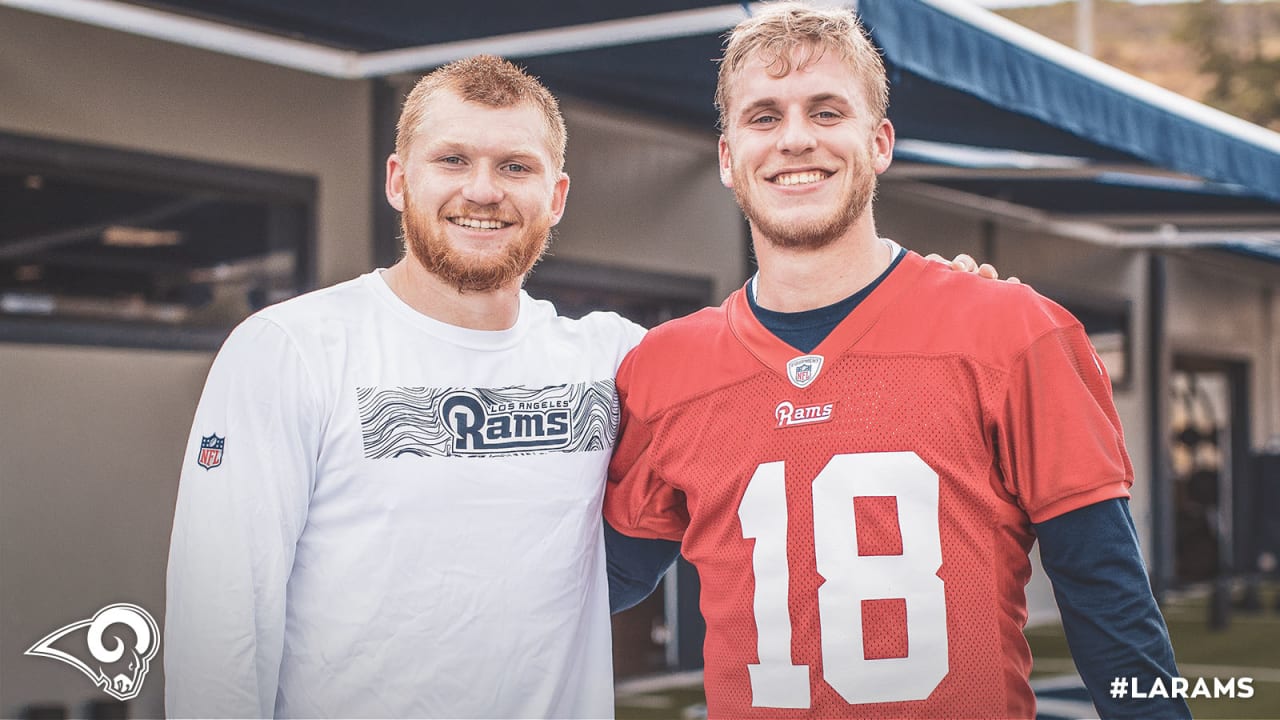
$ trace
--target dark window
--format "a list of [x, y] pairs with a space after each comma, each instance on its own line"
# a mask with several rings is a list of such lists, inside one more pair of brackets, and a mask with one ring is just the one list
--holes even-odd
[[214, 349], [237, 322], [261, 306], [298, 294], [313, 285], [314, 208], [317, 185], [312, 178], [0, 133], [0, 341]]

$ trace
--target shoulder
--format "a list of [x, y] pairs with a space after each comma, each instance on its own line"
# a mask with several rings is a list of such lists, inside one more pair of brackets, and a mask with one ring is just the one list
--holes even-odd
[[1080, 329], [1080, 322], [1056, 302], [1041, 295], [1028, 285], [980, 278], [973, 274], [953, 271], [938, 263], [928, 263], [920, 272], [914, 287], [906, 291], [906, 314], [911, 316], [910, 322], [920, 325], [924, 335], [930, 337], [938, 350], [949, 350], [996, 359], [1016, 357], [1039, 339], [1056, 331]]
[[351, 317], [357, 317], [367, 312], [370, 303], [374, 298], [369, 284], [376, 279], [372, 272], [334, 285], [308, 292], [261, 309], [252, 316], [287, 329], [304, 329], [310, 326], [317, 326]]
[[626, 358], [619, 371], [619, 389], [627, 395], [630, 409], [636, 414], [646, 415], [679, 405], [691, 398], [736, 382], [751, 372], [750, 358], [744, 358], [728, 321], [726, 305], [700, 310], [688, 316], [666, 322], [652, 329]]
[[552, 321], [561, 333], [583, 336], [595, 343], [623, 346], [628, 350], [635, 346], [647, 332], [644, 327], [612, 311], [593, 311], [579, 318], [574, 318], [558, 315], [550, 302], [543, 300], [532, 301], [542, 314]]
[[1029, 285], [982, 278], [972, 273], [953, 271], [939, 263], [926, 262], [927, 266], [921, 271], [915, 296], [934, 307], [948, 309], [953, 313], [980, 313], [984, 316], [1003, 322], [1017, 318], [1036, 327], [1073, 323], [1075, 319], [1056, 303], [1038, 293]]
[[525, 335], [526, 341], [543, 346], [545, 350], [557, 356], [570, 352], [576, 361], [585, 361], [612, 376], [627, 353], [632, 350], [645, 334], [644, 328], [614, 312], [596, 311], [575, 319], [558, 314], [552, 303], [544, 300], [535, 300], [522, 293], [522, 312], [531, 316]]
[[690, 352], [700, 355], [706, 352], [710, 341], [731, 332], [727, 319], [726, 304], [716, 307], [708, 307], [686, 316], [665, 322], [650, 330], [636, 349], [637, 355], [668, 357], [675, 354]]
[[251, 315], [234, 328], [219, 350], [218, 361], [224, 365], [228, 363], [263, 365], [262, 371], [279, 372], [290, 364], [308, 365], [323, 357], [326, 348], [346, 346], [345, 336], [354, 328], [368, 323], [373, 297], [366, 285], [370, 275], [364, 275], [335, 285], [309, 292], [264, 308]]

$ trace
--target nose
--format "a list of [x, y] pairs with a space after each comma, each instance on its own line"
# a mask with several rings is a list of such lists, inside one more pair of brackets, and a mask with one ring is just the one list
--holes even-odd
[[814, 149], [816, 145], [816, 139], [807, 117], [803, 116], [797, 117], [792, 115], [785, 118], [782, 122], [781, 132], [777, 136], [777, 146], [779, 151], [788, 154], [796, 155], [805, 153]]
[[478, 164], [468, 178], [462, 189], [462, 194], [465, 199], [478, 205], [493, 205], [502, 200], [504, 193], [496, 173], [493, 169]]

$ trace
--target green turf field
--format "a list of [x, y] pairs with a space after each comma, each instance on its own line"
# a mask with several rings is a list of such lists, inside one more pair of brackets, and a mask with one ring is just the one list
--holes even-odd
[[[1254, 614], [1233, 609], [1228, 629], [1214, 632], [1208, 628], [1208, 601], [1202, 593], [1166, 603], [1163, 608], [1182, 676], [1192, 680], [1203, 677], [1211, 684], [1213, 678], [1253, 677], [1254, 696], [1249, 699], [1215, 699], [1193, 698], [1188, 701], [1194, 717], [1204, 720], [1234, 718], [1280, 718], [1280, 613], [1277, 609], [1278, 586], [1272, 585], [1262, 590], [1263, 612]], [[1073, 671], [1060, 626], [1049, 625], [1028, 629], [1026, 633], [1036, 661], [1033, 678]]]
[[[1204, 678], [1212, 685], [1213, 679], [1251, 677], [1254, 694], [1250, 699], [1215, 699], [1193, 698], [1189, 700], [1193, 715], [1200, 720], [1236, 718], [1280, 718], [1280, 603], [1280, 586], [1273, 584], [1262, 590], [1263, 611], [1255, 614], [1233, 609], [1229, 627], [1221, 632], [1208, 629], [1208, 603], [1203, 594], [1191, 594], [1166, 603], [1164, 609], [1182, 676], [1189, 679]], [[705, 716], [701, 686], [694, 681], [659, 690], [620, 682], [617, 703], [617, 720], [694, 720]], [[1029, 628], [1026, 634], [1036, 661], [1033, 677], [1038, 678], [1075, 673], [1061, 628], [1058, 624]]]

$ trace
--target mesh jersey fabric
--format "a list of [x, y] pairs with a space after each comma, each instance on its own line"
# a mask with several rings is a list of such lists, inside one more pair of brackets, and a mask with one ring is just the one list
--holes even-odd
[[[612, 717], [613, 709], [610, 630], [600, 514], [605, 472], [618, 421], [613, 379], [618, 363], [644, 331], [612, 313], [595, 313], [578, 320], [558, 317], [550, 304], [521, 295], [518, 322], [509, 330], [482, 333], [436, 322], [402, 303], [377, 272], [264, 309], [235, 329], [214, 361], [193, 425], [180, 482], [168, 571], [165, 669], [167, 713], [172, 717]], [[209, 435], [225, 439], [216, 466], [199, 448]]]
[[1081, 326], [1066, 311], [1023, 286], [986, 281], [933, 264], [913, 253], [813, 351], [823, 363], [803, 389], [788, 379], [787, 362], [804, 355], [767, 332], [752, 315], [741, 289], [723, 304], [656, 328], [625, 359], [617, 377], [623, 420], [605, 497], [605, 518], [622, 533], [683, 541], [683, 553], [699, 570], [706, 631], [704, 681], [711, 718], [1032, 717], [1035, 701], [1027, 680], [1032, 659], [1021, 631], [1026, 619], [1025, 593], [1034, 523], [1109, 498], [1126, 497], [1133, 477], [1106, 376]]

